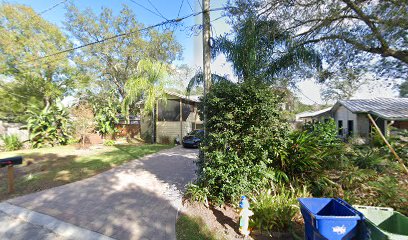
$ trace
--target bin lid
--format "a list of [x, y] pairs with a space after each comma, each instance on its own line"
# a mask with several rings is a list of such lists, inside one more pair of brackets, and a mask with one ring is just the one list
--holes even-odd
[[329, 203], [332, 199], [333, 198], [298, 198], [298, 200], [300, 203], [302, 205], [310, 212], [315, 215]]

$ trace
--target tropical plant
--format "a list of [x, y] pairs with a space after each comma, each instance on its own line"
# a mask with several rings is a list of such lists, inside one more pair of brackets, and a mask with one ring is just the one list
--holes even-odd
[[290, 136], [291, 142], [288, 146], [287, 153], [285, 160], [280, 163], [276, 167], [286, 174], [290, 180], [300, 180], [304, 182], [312, 182], [317, 179], [323, 174], [323, 170], [326, 166], [331, 168], [337, 165], [341, 162], [342, 150], [343, 150], [341, 141], [337, 137], [337, 133], [336, 126], [333, 120], [305, 125], [303, 130], [293, 131]]
[[152, 111], [155, 106], [157, 99], [165, 97], [164, 96], [166, 82], [164, 78], [167, 73], [166, 67], [167, 68], [166, 64], [161, 62], [149, 60], [141, 60], [137, 66], [137, 75], [131, 78], [125, 85], [126, 97], [123, 102], [123, 109], [128, 108], [130, 104], [132, 104], [141, 99], [145, 100], [144, 101], [144, 106], [143, 110], [146, 112]]
[[293, 217], [299, 212], [299, 207], [297, 198], [302, 197], [308, 197], [310, 196], [305, 187], [298, 189], [281, 185], [278, 186], [265, 190], [260, 191], [251, 198], [251, 206], [254, 213], [253, 217], [251, 219], [252, 223], [250, 223], [258, 229], [269, 232], [287, 232], [291, 226]]
[[116, 108], [114, 107], [112, 101], [107, 101], [109, 102], [105, 105], [95, 104], [94, 109], [95, 113], [95, 120], [96, 124], [95, 128], [97, 132], [103, 136], [110, 135], [114, 134], [116, 130], [115, 125], [115, 124], [119, 123], [118, 113]]
[[236, 8], [231, 8], [229, 14], [232, 23], [235, 35], [231, 36], [226, 35], [216, 38], [212, 54], [214, 58], [221, 53], [225, 55], [227, 60], [231, 62], [236, 75], [238, 76], [239, 81], [259, 81], [265, 83], [279, 85], [285, 76], [294, 75], [297, 69], [304, 69], [302, 70], [320, 68], [321, 63], [318, 55], [311, 47], [297, 45], [292, 39], [290, 32], [283, 30], [280, 22], [264, 17], [259, 17], [259, 13], [250, 8], [243, 12], [236, 12]]
[[5, 151], [13, 151], [21, 149], [23, 146], [23, 145], [18, 136], [19, 135], [13, 134], [9, 135], [0, 135], [0, 139], [2, 140], [4, 145], [3, 147]]
[[37, 148], [50, 145], [50, 146], [59, 145], [65, 145], [70, 138], [71, 124], [68, 113], [61, 103], [57, 102], [57, 104], [49, 106], [38, 112], [34, 110], [28, 110], [29, 117], [27, 123], [25, 127], [29, 132], [29, 139], [33, 147]]

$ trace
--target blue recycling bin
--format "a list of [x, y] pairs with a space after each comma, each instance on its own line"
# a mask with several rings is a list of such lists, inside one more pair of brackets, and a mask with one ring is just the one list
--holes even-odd
[[319, 240], [323, 239], [338, 240], [361, 239], [364, 216], [360, 213], [351, 207], [348, 203], [341, 199], [325, 198], [298, 198], [301, 208], [301, 212], [303, 216], [305, 224], [305, 239], [310, 240]]

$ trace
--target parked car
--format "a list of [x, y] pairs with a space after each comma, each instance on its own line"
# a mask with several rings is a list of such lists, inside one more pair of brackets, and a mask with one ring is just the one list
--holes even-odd
[[204, 136], [204, 130], [194, 130], [183, 137], [182, 142], [183, 147], [198, 148]]

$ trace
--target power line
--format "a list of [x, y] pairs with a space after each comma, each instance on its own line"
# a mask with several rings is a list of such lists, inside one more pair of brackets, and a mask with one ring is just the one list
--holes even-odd
[[181, 10], [183, 6], [184, 0], [182, 0], [179, 10], [177, 15], [177, 19], [179, 17]]
[[160, 15], [148, 8], [137, 2], [133, 0], [128, 0], [135, 4], [139, 6], [153, 14], [166, 20], [167, 20], [167, 19]]
[[55, 8], [62, 4], [63, 4], [69, 0], [63, 0], [49, 8], [44, 10], [39, 13], [39, 15], [42, 15], [47, 12], [50, 11]]
[[194, 12], [194, 10], [191, 5], [189, 0], [187, 0], [187, 2], [192, 12], [193, 14]]
[[[29, 63], [40, 60], [45, 59], [50, 57], [77, 50], [82, 48], [101, 43], [114, 39], [133, 34], [139, 32], [148, 30], [161, 26], [169, 24], [176, 24], [188, 18], [197, 16], [203, 13], [203, 11], [193, 13], [180, 18], [177, 18], [169, 20], [164, 21], [157, 24], [133, 31], [123, 33], [119, 34], [92, 42], [88, 43], [75, 47], [70, 48], [65, 50], [53, 53], [52, 54], [40, 57], [34, 59], [21, 62], [20, 62], [15, 65]], [[214, 9], [209, 10], [211, 11], [217, 11], [224, 10], [227, 8], [216, 8]]]
[[167, 20], [168, 20], [166, 17], [161, 14], [161, 13], [150, 0], [148, 0], [149, 4], [153, 7], [160, 16]]
[[202, 2], [201, 4], [200, 0], [197, 0], [198, 3], [200, 7], [201, 12], [203, 9]]
[[318, 103], [314, 100], [310, 98], [306, 95], [304, 94], [300, 88], [293, 84], [292, 86], [296, 89], [305, 97], [309, 100], [316, 104], [317, 105], [319, 105], [319, 103]]

